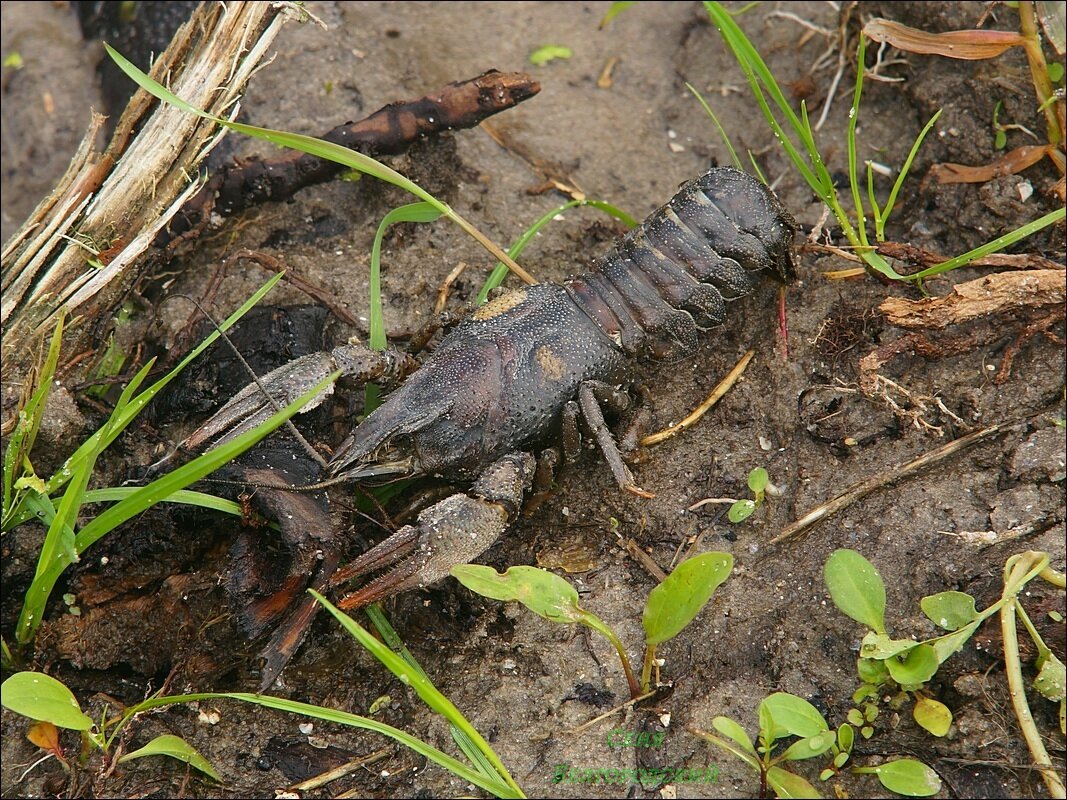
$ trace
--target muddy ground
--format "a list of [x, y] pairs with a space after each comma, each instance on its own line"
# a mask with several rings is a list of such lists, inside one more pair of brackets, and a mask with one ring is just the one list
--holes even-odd
[[[918, 298], [915, 289], [866, 277], [832, 282], [822, 273], [851, 266], [836, 256], [806, 252], [787, 295], [788, 355], [777, 333], [777, 288], [769, 282], [730, 309], [729, 321], [685, 361], [640, 365], [633, 380], [647, 390], [655, 430], [677, 421], [702, 399], [747, 349], [757, 354], [741, 381], [698, 426], [647, 451], [634, 473], [653, 500], [622, 494], [594, 452], [559, 476], [554, 494], [482, 557], [491, 566], [568, 563], [584, 605], [614, 627], [636, 660], [641, 650], [640, 608], [656, 581], [623, 547], [632, 538], [664, 570], [691, 552], [728, 551], [737, 560], [734, 574], [692, 626], [658, 651], [672, 692], [649, 707], [617, 713], [576, 736], [572, 729], [627, 698], [626, 684], [613, 650], [600, 638], [473, 595], [450, 580], [385, 604], [393, 624], [432, 678], [488, 739], [529, 797], [752, 797], [758, 793], [757, 776], [689, 732], [729, 714], [755, 734], [757, 705], [769, 692], [788, 691], [809, 699], [839, 725], [850, 707], [861, 628], [834, 609], [821, 578], [824, 561], [838, 547], [858, 549], [878, 567], [888, 587], [888, 625], [895, 636], [931, 637], [936, 631], [919, 611], [920, 597], [947, 589], [973, 593], [982, 608], [997, 599], [1004, 559], [1026, 549], [1049, 551], [1055, 568], [1064, 569], [1064, 358], [1062, 322], [1022, 346], [1004, 384], [993, 380], [1025, 322], [1015, 317], [982, 320], [951, 333], [984, 343], [944, 358], [899, 355], [881, 371], [897, 386], [870, 398], [858, 391], [858, 359], [904, 333], [886, 324], [875, 309], [888, 296]], [[506, 149], [478, 129], [427, 142], [391, 162], [503, 244], [566, 198], [554, 191], [531, 193], [544, 179], [530, 161], [547, 161], [592, 198], [602, 198], [642, 218], [671, 196], [679, 183], [730, 157], [685, 82], [707, 95], [737, 144], [751, 151], [784, 203], [808, 230], [821, 210], [770, 136], [715, 29], [698, 3], [641, 3], [598, 31], [609, 3], [455, 3], [310, 3], [329, 29], [291, 23], [276, 42], [277, 58], [252, 81], [242, 108], [251, 123], [312, 133], [491, 68], [529, 72], [543, 85], [540, 95], [490, 121], [513, 145]], [[255, 691], [257, 646], [238, 631], [223, 581], [237, 524], [202, 512], [156, 510], [100, 543], [56, 596], [33, 663], [66, 681], [96, 714], [107, 696], [131, 704], [169, 680], [169, 691]], [[468, 796], [479, 791], [407, 750], [375, 735], [305, 720], [228, 701], [153, 713], [129, 728], [127, 751], [166, 731], [186, 737], [218, 768], [226, 782], [216, 786], [172, 761], [143, 759], [104, 773], [96, 756], [71, 778], [24, 739], [25, 719], [3, 712], [2, 796], [266, 797], [355, 756], [387, 748], [370, 766], [301, 796]], [[994, 154], [993, 106], [1003, 100], [1002, 118], [1043, 131], [1021, 54], [986, 62], [953, 62], [915, 56], [884, 71], [899, 82], [869, 84], [860, 118], [861, 158], [898, 166], [928, 116], [944, 107], [889, 225], [889, 238], [947, 254], [963, 252], [1055, 208], [1051, 162], [978, 186], [919, 185], [934, 162], [988, 163]], [[190, 309], [167, 295], [202, 295], [222, 258], [248, 247], [283, 259], [366, 319], [368, 254], [376, 225], [389, 208], [407, 202], [400, 192], [365, 180], [308, 188], [289, 203], [263, 205], [233, 220], [190, 258], [143, 282], [130, 301], [141, 358], [170, 348]], [[67, 4], [3, 3], [3, 52], [20, 51], [26, 67], [4, 75], [3, 228], [6, 239], [60, 174], [99, 98], [97, 42], [84, 42]], [[940, 670], [928, 689], [956, 714], [950, 736], [937, 740], [916, 727], [908, 709], [882, 712], [874, 738], [858, 745], [858, 763], [907, 754], [932, 764], [944, 781], [941, 797], [1045, 796], [1008, 704], [997, 627], [992, 625]], [[378, 697], [393, 698], [376, 716], [452, 752], [447, 726], [329, 620], [321, 617], [273, 693], [364, 714]], [[440, 223], [406, 227], [389, 239], [383, 252], [386, 329], [403, 335], [429, 319], [437, 287], [458, 262], [469, 264], [449, 295], [454, 309], [473, 297], [490, 265], [483, 250], [456, 228]], [[808, 74], [835, 39], [776, 13], [780, 9], [834, 33], [840, 15], [830, 3], [764, 3], [739, 18], [781, 80], [821, 111], [836, 65]], [[925, 473], [874, 492], [794, 541], [768, 546], [783, 527], [841, 490], [986, 425], [1021, 421]], [[521, 258], [538, 280], [558, 280], [587, 266], [622, 229], [589, 209], [548, 225]], [[101, 466], [101, 486], [120, 482], [207, 414], [208, 399], [181, 399], [127, 435], [116, 457]], [[716, 767], [715, 783], [677, 782], [666, 788], [552, 783], [559, 764], [582, 768]], [[934, 31], [975, 26], [986, 4], [860, 3], [853, 20], [882, 15]], [[8, 642], [42, 533], [27, 525], [4, 538], [3, 634]], [[781, 491], [739, 526], [726, 521], [721, 504], [686, 510], [704, 498], [745, 496], [745, 475], [761, 465]], [[40, 463], [59, 462], [80, 432], [71, 419], [99, 425], [104, 405], [74, 392], [77, 406], [42, 433]], [[844, 174], [850, 65], [820, 135], [831, 171]], [[245, 261], [228, 269], [210, 308], [223, 316], [262, 283], [266, 274]], [[1052, 704], [1034, 697], [1035, 715], [1061, 770], [1064, 744]], [[609, 748], [608, 732], [665, 729], [660, 748]], [[1063, 224], [1015, 248], [1063, 260]], [[568, 45], [573, 57], [534, 68], [526, 57], [543, 44]], [[990, 270], [965, 269], [926, 284], [935, 296]], [[887, 794], [871, 777], [839, 781], [850, 796]], [[1063, 595], [1035, 586], [1033, 606], [1063, 610]], [[330, 342], [360, 332], [314, 314]], [[270, 298], [278, 306], [307, 304], [307, 296], [283, 285]], [[350, 547], [379, 538], [379, 528], [357, 521]], [[986, 26], [1013, 29], [1016, 13], [1000, 5]], [[283, 355], [290, 346], [286, 317], [270, 313]], [[230, 137], [234, 154], [268, 152], [264, 146]], [[57, 598], [74, 592], [81, 616], [71, 616]], [[598, 75], [614, 57], [611, 86], [598, 87]]]

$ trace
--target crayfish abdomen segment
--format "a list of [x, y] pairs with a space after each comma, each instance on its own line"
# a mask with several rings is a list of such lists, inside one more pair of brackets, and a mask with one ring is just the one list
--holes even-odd
[[692, 351], [698, 332], [722, 323], [725, 318], [726, 301], [749, 293], [756, 284], [756, 273], [768, 271], [785, 281], [795, 276], [792, 245], [796, 224], [768, 189], [744, 173], [730, 169], [715, 169], [686, 184], [668, 203], [661, 207], [598, 262], [591, 274], [574, 277], [566, 285], [577, 305], [628, 352], [662, 357], [673, 350]]

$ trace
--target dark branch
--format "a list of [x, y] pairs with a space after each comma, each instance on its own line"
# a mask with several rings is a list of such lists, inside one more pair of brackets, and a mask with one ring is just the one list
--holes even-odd
[[[363, 120], [337, 127], [321, 138], [368, 155], [389, 155], [401, 153], [420, 138], [450, 130], [474, 127], [486, 118], [514, 106], [540, 92], [540, 85], [524, 73], [505, 73], [491, 70], [472, 79], [449, 84], [441, 90], [418, 99], [389, 104]], [[298, 152], [290, 152], [276, 159], [251, 159], [219, 171], [172, 221], [169, 231], [156, 243], [161, 246], [202, 224], [211, 212], [227, 216], [261, 202], [283, 200], [305, 187], [330, 180], [345, 169], [342, 165]]]

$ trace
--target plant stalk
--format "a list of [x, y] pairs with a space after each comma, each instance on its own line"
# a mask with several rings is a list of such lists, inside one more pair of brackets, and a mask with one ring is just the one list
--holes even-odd
[[1048, 554], [1029, 551], [1008, 560], [1006, 567], [1005, 588], [1001, 599], [1008, 600], [1001, 608], [1001, 625], [1006, 673], [1012, 704], [1036, 768], [1040, 771], [1051, 796], [1055, 798], [1067, 798], [1067, 789], [1053, 766], [1029, 708], [1021, 666], [1016, 623], [1016, 604], [1018, 594], [1030, 579], [1048, 566]]

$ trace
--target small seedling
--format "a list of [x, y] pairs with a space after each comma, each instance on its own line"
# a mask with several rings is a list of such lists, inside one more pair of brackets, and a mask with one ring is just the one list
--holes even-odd
[[747, 482], [749, 488], [753, 494], [753, 499], [744, 499], [735, 501], [731, 506], [728, 512], [728, 518], [731, 523], [737, 524], [748, 518], [763, 502], [770, 482], [767, 470], [761, 467], [752, 470], [748, 475]]
[[[32, 743], [54, 755], [66, 772], [70, 771], [71, 765], [61, 745], [58, 729], [76, 730], [81, 734], [82, 743], [79, 765], [84, 766], [90, 753], [96, 748], [107, 759], [111, 757], [116, 738], [134, 715], [130, 713], [108, 720], [105, 712], [99, 724], [83, 712], [73, 693], [61, 682], [44, 673], [34, 672], [19, 672], [6, 679], [0, 687], [0, 703], [8, 709], [36, 721], [28, 730], [27, 737]], [[194, 747], [176, 735], [166, 734], [157, 737], [139, 749], [119, 756], [117, 764], [152, 755], [164, 755], [187, 763], [213, 780], [221, 782], [222, 778], [208, 761]]]
[[[835, 731], [831, 729], [822, 714], [805, 699], [779, 691], [761, 701], [758, 711], [759, 731], [757, 748], [740, 724], [728, 717], [718, 715], [712, 722], [718, 734], [694, 729], [697, 735], [738, 758], [754, 770], [760, 777], [760, 797], [766, 796], [768, 786], [780, 798], [821, 797], [815, 787], [806, 779], [782, 765], [830, 754], [831, 762], [820, 774], [820, 780], [826, 781], [842, 772], [851, 758], [855, 735], [852, 724], [843, 724]], [[848, 770], [852, 775], [875, 774], [886, 789], [907, 796], [922, 797], [936, 794], [941, 788], [941, 780], [930, 767], [913, 759], [895, 759], [876, 766], [851, 766]], [[785, 740], [798, 737], [783, 749], [779, 749]]]
[[475, 565], [456, 565], [450, 573], [471, 591], [489, 598], [505, 601], [517, 601], [551, 622], [583, 624], [604, 635], [616, 649], [626, 675], [632, 699], [651, 692], [651, 674], [657, 646], [673, 638], [691, 622], [711, 598], [714, 592], [727, 578], [732, 570], [733, 558], [728, 553], [710, 552], [689, 559], [676, 567], [648, 596], [642, 619], [645, 635], [645, 652], [641, 682], [637, 683], [624, 647], [612, 629], [595, 615], [579, 606], [577, 592], [569, 582], [547, 570], [526, 566], [514, 566], [502, 574], [490, 567]]
[[568, 47], [560, 45], [546, 45], [537, 49], [531, 53], [528, 59], [530, 63], [536, 66], [543, 66], [556, 59], [569, 59], [573, 54], [572, 50]]
[[[886, 593], [884, 583], [874, 566], [855, 550], [839, 549], [825, 563], [824, 578], [835, 605], [845, 614], [870, 629], [862, 639], [857, 669], [862, 684], [852, 698], [857, 704], [879, 697], [887, 686], [896, 695], [891, 702], [900, 707], [910, 694], [915, 700], [913, 715], [917, 724], [936, 736], [946, 736], [951, 726], [952, 716], [948, 707], [927, 695], [925, 685], [934, 678], [941, 664], [960, 649], [986, 619], [999, 612], [1001, 616], [1006, 669], [1012, 697], [1023, 734], [1053, 796], [1061, 796], [1065, 786], [1054, 770], [1026, 702], [1015, 622], [1020, 617], [1037, 650], [1037, 676], [1032, 683], [1034, 689], [1051, 701], [1059, 703], [1061, 732], [1064, 727], [1064, 710], [1067, 703], [1067, 672], [1063, 663], [1050, 651], [1017, 598], [1027, 584], [1037, 576], [1062, 589], [1065, 585], [1065, 575], [1050, 569], [1048, 554], [1030, 551], [1010, 557], [1005, 565], [1002, 598], [980, 612], [972, 596], [952, 590], [924, 597], [919, 605], [929, 620], [949, 633], [924, 641], [890, 638], [885, 627]], [[866, 713], [854, 708], [851, 713]], [[869, 725], [873, 718], [863, 719]]]

